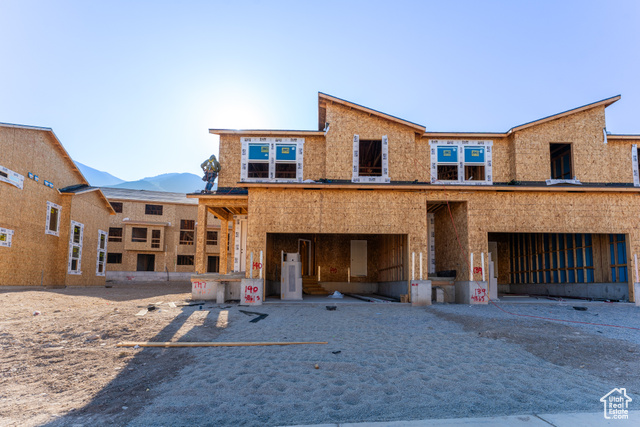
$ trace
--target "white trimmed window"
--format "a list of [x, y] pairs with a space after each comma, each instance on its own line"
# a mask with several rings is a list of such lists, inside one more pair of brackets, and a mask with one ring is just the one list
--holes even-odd
[[59, 236], [61, 206], [51, 202], [47, 202], [46, 225], [45, 229], [45, 233], [50, 235]]
[[492, 167], [492, 141], [473, 141], [469, 140], [451, 141], [430, 140], [431, 166], [431, 183], [487, 185], [493, 184]]
[[105, 276], [105, 267], [107, 248], [108, 233], [99, 229], [99, 235], [97, 252], [96, 271], [96, 276]]
[[24, 176], [21, 175], [5, 167], [0, 165], [0, 181], [13, 185], [20, 189], [23, 189]]
[[242, 138], [241, 165], [241, 181], [248, 182], [303, 182], [303, 156], [304, 138], [250, 138]]
[[359, 135], [354, 135], [353, 140], [353, 157], [352, 182], [357, 183], [390, 183], [388, 168], [388, 138], [386, 134], [379, 140], [368, 140], [360, 139]]
[[632, 155], [633, 178], [634, 186], [636, 187], [640, 187], [640, 177], [639, 172], [638, 151], [637, 144], [633, 144], [632, 147], [632, 151], [631, 155]]
[[11, 247], [12, 237], [14, 233], [14, 231], [9, 229], [1, 228], [0, 229], [0, 247]]
[[82, 274], [81, 269], [82, 244], [83, 240], [83, 233], [84, 225], [78, 222], [72, 220], [71, 224], [69, 250], [68, 274], [75, 274], [77, 275]]

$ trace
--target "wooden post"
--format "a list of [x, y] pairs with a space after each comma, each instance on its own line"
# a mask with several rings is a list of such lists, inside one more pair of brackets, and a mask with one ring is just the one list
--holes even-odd
[[219, 270], [220, 274], [228, 274], [228, 265], [227, 267], [228, 259], [228, 252], [227, 248], [228, 244], [228, 219], [220, 219], [221, 224], [220, 241], [220, 266]]
[[196, 256], [195, 265], [197, 274], [203, 274], [207, 272], [206, 251], [206, 243], [207, 223], [208, 211], [207, 206], [203, 204], [198, 204], [198, 211], [196, 233], [197, 233], [196, 240]]
[[635, 268], [635, 274], [636, 282], [640, 282], [638, 266], [638, 261], [637, 254], [634, 254]]
[[249, 269], [250, 273], [249, 278], [253, 279], [254, 274], [253, 273], [253, 252], [251, 252], [250, 255], [250, 265], [248, 271]]
[[[235, 268], [235, 264], [236, 250], [235, 246], [236, 238], [235, 240], [236, 226], [236, 220], [232, 218], [231, 222], [232, 224], [232, 229], [230, 247], [231, 251], [231, 259], [233, 263], [232, 271], [236, 272]], [[239, 260], [238, 271], [241, 271], [241, 263]]]
[[318, 282], [322, 281], [321, 280], [321, 268], [322, 267], [318, 266]]

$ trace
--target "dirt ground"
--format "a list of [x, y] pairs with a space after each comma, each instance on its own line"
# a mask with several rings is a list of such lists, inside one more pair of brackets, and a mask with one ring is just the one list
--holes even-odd
[[[142, 349], [115, 347], [119, 341], [155, 341], [188, 340], [177, 325], [184, 326], [183, 330], [191, 330], [195, 320], [186, 315], [184, 323], [174, 322], [186, 309], [195, 310], [200, 306], [181, 307], [191, 296], [189, 283], [113, 284], [113, 288], [69, 288], [57, 290], [34, 290], [8, 291], [5, 287], [0, 294], [0, 424], [17, 426], [40, 425], [65, 414], [79, 409], [93, 401], [94, 410], [103, 410], [106, 417], [112, 410], [122, 414], [122, 406], [134, 408], [145, 404], [145, 397], [153, 384], [174, 374], [177, 366], [188, 363], [188, 355], [182, 352], [156, 353], [158, 360], [149, 360], [145, 357], [135, 357]], [[206, 325], [198, 325], [198, 340], [214, 340], [218, 334], [215, 328], [206, 329]], [[135, 315], [152, 304], [159, 307], [143, 316]], [[114, 407], [112, 402], [127, 401], [125, 405]], [[176, 303], [176, 308], [168, 307], [170, 302]], [[124, 369], [127, 375], [120, 375]]]
[[[225, 418], [224, 411], [244, 398], [253, 374], [241, 375], [237, 386], [232, 386], [235, 374], [216, 372], [223, 382], [195, 383], [194, 389], [211, 388], [210, 393], [225, 391], [228, 401], [215, 408], [210, 401], [191, 401], [180, 417], [201, 413], [207, 417], [220, 416], [220, 424], [272, 425], [352, 420], [409, 419], [443, 417], [434, 405], [423, 403], [435, 386], [444, 394], [451, 384], [460, 384], [462, 366], [458, 362], [454, 371], [448, 356], [464, 352], [481, 357], [492, 349], [517, 350], [513, 357], [531, 370], [532, 377], [548, 379], [552, 368], [566, 381], [575, 374], [576, 382], [605, 383], [601, 388], [626, 384], [635, 393], [639, 388], [638, 373], [640, 345], [617, 337], [611, 327], [589, 331], [567, 324], [531, 320], [492, 318], [490, 309], [448, 305], [416, 308], [398, 304], [361, 306], [328, 311], [321, 307], [262, 306], [259, 311], [270, 313], [267, 320], [251, 324], [235, 304], [219, 305], [211, 302], [190, 306], [190, 283], [154, 283], [114, 283], [111, 288], [19, 289], [0, 288], [0, 426], [68, 425], [157, 425], [152, 415], [166, 409], [186, 387], [172, 388], [190, 368], [193, 381], [215, 374], [198, 375], [209, 366], [197, 357], [211, 358], [227, 371], [238, 369], [241, 358], [254, 358], [266, 367], [271, 366], [272, 378], [276, 377], [282, 356], [301, 361], [304, 368], [287, 381], [294, 383], [314, 377], [309, 393], [329, 374], [325, 388], [335, 388], [336, 395], [359, 397], [361, 390], [350, 390], [347, 378], [380, 381], [382, 401], [395, 380], [406, 383], [423, 377], [415, 386], [416, 401], [397, 401], [394, 394], [378, 419], [368, 419], [378, 405], [375, 389], [365, 383], [372, 402], [349, 414], [346, 407], [324, 416], [309, 418], [312, 412], [335, 406], [335, 397], [310, 394], [317, 408], [303, 406], [288, 414], [276, 409], [288, 399], [284, 392], [278, 402], [278, 383], [267, 392], [274, 397], [262, 423], [258, 406], [255, 419]], [[326, 358], [320, 371], [312, 369], [317, 349], [289, 349], [231, 350], [217, 353], [203, 352], [196, 349], [141, 349], [115, 347], [120, 341], [195, 341], [236, 340], [241, 336], [251, 340], [294, 340], [297, 328], [301, 337], [329, 337], [336, 348], [321, 349]], [[537, 410], [538, 402], [529, 406], [488, 408], [470, 415], [484, 416]], [[410, 375], [402, 379], [417, 358], [422, 362], [420, 376]], [[478, 397], [493, 386], [491, 377], [476, 385]], [[236, 324], [228, 328], [222, 312], [230, 312]], [[164, 419], [167, 425], [180, 425], [188, 418]], [[328, 367], [337, 372], [341, 366], [350, 367], [335, 379]], [[592, 398], [594, 411], [599, 410], [597, 398], [606, 390]], [[531, 385], [523, 384], [521, 392], [526, 396]], [[390, 369], [389, 374], [376, 377], [381, 369]], [[516, 366], [504, 378], [523, 370]], [[459, 360], [473, 362], [474, 357], [463, 356]], [[375, 343], [375, 337], [385, 337], [382, 343]], [[546, 408], [557, 412], [565, 406]], [[156, 308], [140, 316], [150, 305]], [[400, 326], [414, 324], [418, 329]], [[279, 335], [288, 330], [287, 337]]]

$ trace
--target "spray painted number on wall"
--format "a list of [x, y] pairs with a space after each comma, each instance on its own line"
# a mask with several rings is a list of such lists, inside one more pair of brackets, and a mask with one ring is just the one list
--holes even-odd
[[254, 262], [253, 265], [253, 269], [256, 270], [262, 269], [262, 263], [258, 262]]
[[471, 300], [475, 302], [485, 302], [487, 290], [482, 288], [478, 288], [474, 290], [474, 295], [471, 296]]
[[258, 295], [259, 289], [257, 286], [253, 286], [247, 285], [249, 286], [245, 286], [245, 296], [244, 298], [246, 303], [254, 303], [261, 300], [261, 297]]

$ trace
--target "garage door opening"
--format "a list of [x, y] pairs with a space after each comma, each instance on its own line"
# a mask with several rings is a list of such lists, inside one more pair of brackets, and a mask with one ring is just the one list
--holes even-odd
[[[282, 254], [297, 253], [301, 264], [302, 288], [303, 298], [326, 296], [337, 291], [343, 294], [352, 294], [378, 297], [393, 301], [400, 300], [400, 294], [407, 294], [408, 263], [407, 244], [408, 239], [406, 235], [390, 234], [318, 234], [268, 233], [265, 269], [266, 297], [278, 298], [282, 295]], [[288, 275], [285, 280], [290, 281]]]
[[506, 294], [522, 294], [616, 300], [628, 300], [630, 283], [628, 253], [628, 236], [624, 234], [556, 233], [488, 233], [489, 247], [495, 247], [493, 256], [497, 264], [496, 273], [499, 292]]

